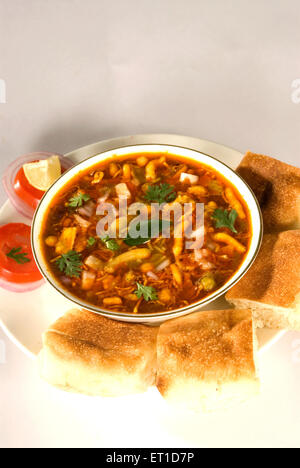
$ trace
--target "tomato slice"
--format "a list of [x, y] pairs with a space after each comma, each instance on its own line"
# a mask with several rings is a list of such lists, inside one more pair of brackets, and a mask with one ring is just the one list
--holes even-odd
[[35, 210], [44, 194], [44, 192], [38, 190], [31, 186], [26, 177], [22, 166], [16, 176], [14, 183], [14, 189], [17, 195], [28, 205]]
[[[31, 230], [30, 226], [20, 223], [13, 223], [0, 227], [0, 277], [5, 280], [12, 283], [28, 283], [42, 280], [42, 277], [36, 265], [31, 248]], [[28, 259], [23, 263], [22, 259]], [[12, 249], [18, 249], [17, 253], [13, 253], [17, 251]]]

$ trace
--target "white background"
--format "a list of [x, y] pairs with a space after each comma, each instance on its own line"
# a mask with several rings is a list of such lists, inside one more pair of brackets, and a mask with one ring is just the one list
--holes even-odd
[[[297, 0], [63, 0], [0, 0], [0, 78], [6, 82], [6, 104], [0, 104], [0, 173], [17, 156], [35, 150], [65, 152], [105, 138], [136, 133], [179, 133], [216, 141], [243, 151], [248, 149], [272, 155], [299, 166], [300, 134], [300, 105], [292, 102], [292, 82], [300, 77], [300, 4]], [[187, 416], [170, 411], [155, 393], [152, 406], [147, 405], [145, 397], [138, 396], [118, 401], [87, 398], [65, 394], [49, 387], [38, 379], [34, 363], [21, 353], [0, 330], [0, 410], [0, 447], [193, 447], [281, 447], [300, 447], [300, 334], [290, 333], [262, 357], [263, 392], [258, 402], [226, 414]], [[6, 199], [1, 191], [1, 202]]]

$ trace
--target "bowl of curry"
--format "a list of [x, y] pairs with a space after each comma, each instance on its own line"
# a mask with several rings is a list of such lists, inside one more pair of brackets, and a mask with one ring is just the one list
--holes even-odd
[[61, 294], [74, 303], [88, 310], [119, 320], [141, 322], [159, 322], [196, 311], [223, 295], [242, 278], [254, 261], [260, 248], [263, 228], [260, 208], [252, 191], [238, 174], [221, 162], [211, 156], [192, 150], [175, 146], [147, 144], [121, 148], [95, 155], [73, 167], [60, 178], [43, 197], [34, 217], [32, 233], [33, 252], [38, 266], [45, 279]]

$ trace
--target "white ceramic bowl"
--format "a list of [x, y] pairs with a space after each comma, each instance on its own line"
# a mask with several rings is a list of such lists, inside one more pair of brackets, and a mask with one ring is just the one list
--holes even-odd
[[[242, 178], [226, 165], [210, 156], [193, 150], [176, 146], [151, 144], [124, 147], [105, 152], [91, 157], [73, 167], [67, 172], [50, 188], [41, 201], [34, 217], [32, 233], [32, 246], [36, 262], [45, 279], [61, 294], [75, 304], [90, 311], [121, 321], [148, 323], [160, 322], [188, 314], [197, 311], [223, 295], [244, 276], [253, 263], [260, 249], [263, 233], [262, 215], [257, 201], [252, 191]], [[93, 305], [78, 298], [62, 287], [49, 268], [43, 254], [41, 232], [45, 215], [54, 197], [69, 181], [81, 171], [85, 171], [99, 163], [115, 156], [120, 157], [129, 154], [137, 154], [139, 153], [168, 153], [191, 159], [204, 164], [214, 169], [233, 184], [246, 202], [250, 211], [253, 235], [248, 253], [239, 269], [234, 275], [223, 287], [204, 299], [181, 309], [153, 314], [128, 314], [109, 311]]]

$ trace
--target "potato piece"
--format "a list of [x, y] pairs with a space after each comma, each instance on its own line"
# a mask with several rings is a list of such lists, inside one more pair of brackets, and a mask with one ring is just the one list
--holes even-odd
[[143, 156], [142, 156], [138, 158], [137, 159], [137, 163], [139, 167], [143, 167], [147, 165], [149, 161], [147, 157]]
[[128, 294], [126, 297], [126, 299], [133, 302], [137, 302], [139, 300], [137, 296], [136, 295], [132, 293], [133, 294]]
[[48, 236], [45, 241], [46, 245], [50, 247], [55, 247], [56, 243], [57, 245], [58, 239], [56, 236]]
[[69, 228], [64, 228], [58, 242], [56, 246], [56, 252], [58, 255], [62, 255], [67, 253], [73, 249], [77, 233], [77, 228], [75, 227], [67, 227]]
[[196, 186], [191, 187], [188, 189], [188, 193], [189, 193], [196, 196], [202, 197], [206, 197], [208, 194], [208, 192], [206, 188], [202, 186], [198, 185], [194, 185]]
[[105, 298], [103, 299], [103, 303], [105, 306], [122, 305], [122, 299], [119, 297], [113, 297], [109, 298]]
[[165, 304], [171, 303], [172, 301], [172, 296], [171, 291], [167, 288], [165, 288], [159, 292], [158, 296], [159, 300]]

